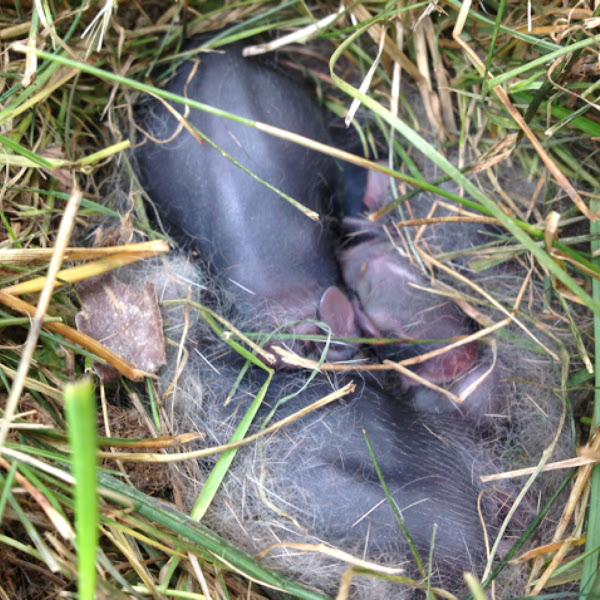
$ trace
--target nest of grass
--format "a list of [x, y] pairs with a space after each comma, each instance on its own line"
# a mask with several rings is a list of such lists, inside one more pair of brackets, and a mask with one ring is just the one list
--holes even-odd
[[[407, 128], [394, 114], [402, 100], [398, 85], [399, 74], [417, 90], [439, 146], [455, 149], [459, 168], [482, 171], [494, 165], [522, 171], [534, 181], [550, 181], [552, 191], [516, 203], [507, 193], [501, 206], [480, 198], [480, 215], [500, 223], [506, 232], [501, 254], [496, 247], [486, 261], [533, 260], [535, 277], [546, 286], [546, 305], [534, 307], [542, 323], [557, 322], [570, 336], [563, 391], [569, 399], [594, 386], [594, 329], [600, 314], [600, 298], [596, 210], [600, 209], [598, 84], [600, 73], [600, 10], [589, 3], [550, 2], [539, 8], [519, 2], [377, 3], [246, 3], [228, 6], [196, 2], [100, 3], [69, 8], [38, 2], [0, 2], [1, 71], [0, 86], [1, 206], [1, 361], [4, 419], [1, 426], [0, 551], [5, 567], [0, 578], [0, 598], [111, 597], [261, 598], [267, 587], [296, 598], [326, 598], [272, 571], [182, 514], [179, 490], [168, 485], [172, 461], [186, 458], [175, 452], [198, 436], [174, 437], [151, 378], [145, 380], [150, 409], [139, 401], [141, 389], [126, 381], [140, 381], [145, 374], [73, 327], [79, 303], [72, 284], [104, 271], [168, 250], [164, 237], [149, 222], [139, 189], [122, 184], [128, 166], [126, 153], [135, 135], [126, 116], [136, 99], [161, 81], [181, 57], [182, 40], [203, 32], [211, 48], [258, 34], [286, 45], [311, 41], [309, 67], [328, 110], [339, 116], [352, 109], [352, 98], [360, 100], [375, 114], [370, 124], [384, 133], [362, 129], [364, 155], [382, 160], [380, 139], [385, 139], [392, 157], [406, 146]], [[595, 590], [598, 540], [598, 473], [591, 473], [598, 442], [591, 433], [598, 417], [588, 393], [577, 407], [575, 424], [582, 443], [590, 443], [584, 457], [570, 465], [579, 468], [569, 503], [550, 545], [532, 552], [533, 594], [559, 582], [582, 582], [582, 590]], [[97, 385], [103, 411], [65, 414], [64, 390], [84, 373], [93, 357], [110, 362], [124, 377], [119, 387]], [[97, 513], [95, 506], [94, 446], [96, 420], [102, 429]], [[218, 315], [206, 310], [201, 313], [218, 332], [228, 329]], [[340, 53], [332, 73], [327, 66], [335, 49]], [[95, 230], [98, 249], [84, 233]], [[115, 406], [115, 398], [125, 398], [127, 408]], [[406, 195], [414, 188], [402, 183]], [[127, 245], [142, 239], [147, 245]]]

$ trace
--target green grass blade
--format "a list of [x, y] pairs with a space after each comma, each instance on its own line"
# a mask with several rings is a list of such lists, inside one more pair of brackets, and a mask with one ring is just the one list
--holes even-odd
[[[586, 537], [586, 552], [594, 551], [584, 561], [582, 569], [580, 600], [589, 599], [590, 587], [597, 576], [598, 568], [598, 549], [600, 545], [600, 465], [596, 465], [592, 472], [588, 519]], [[596, 358], [595, 373], [595, 399], [592, 426], [594, 430], [600, 423], [600, 317], [595, 314], [594, 319], [595, 354]], [[594, 279], [592, 283], [593, 296], [596, 300], [600, 300], [600, 281]], [[592, 234], [600, 234], [600, 222], [590, 223], [590, 230]], [[594, 212], [600, 209], [600, 201], [592, 199], [591, 208]], [[593, 252], [600, 249], [600, 240], [591, 242], [591, 248]], [[595, 262], [600, 263], [600, 259], [596, 258]]]
[[80, 600], [93, 600], [96, 580], [96, 571], [95, 564], [98, 541], [97, 457], [96, 404], [92, 380], [88, 378], [65, 386], [64, 396], [67, 422], [72, 454], [72, 468], [75, 479], [75, 520], [78, 563], [78, 596]]
[[[218, 460], [205, 482], [190, 514], [193, 519], [201, 520], [213, 499], [237, 452], [238, 448], [225, 451]], [[235, 430], [229, 441], [231, 443], [242, 440], [246, 435], [263, 400], [270, 383], [274, 372], [270, 370], [267, 381], [263, 385], [248, 409], [245, 414], [242, 420]]]

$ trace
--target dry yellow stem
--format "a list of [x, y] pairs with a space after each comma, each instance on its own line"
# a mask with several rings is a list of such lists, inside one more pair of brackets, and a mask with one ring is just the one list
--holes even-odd
[[[50, 322], [44, 322], [42, 326], [51, 331], [58, 333], [73, 342], [89, 350], [101, 358], [105, 360], [114, 367], [124, 376], [135, 381], [140, 381], [147, 376], [153, 377], [153, 376], [141, 370], [135, 368], [132, 364], [110, 350], [105, 346], [92, 338], [62, 323]], [[0, 303], [28, 316], [33, 317], [36, 310], [34, 306], [0, 289]]]
[[[67, 283], [73, 283], [85, 280], [90, 278], [96, 276], [156, 254], [154, 251], [150, 254], [146, 253], [134, 254], [129, 253], [117, 254], [88, 263], [59, 271], [54, 282], [54, 288], [59, 287]], [[46, 280], [46, 277], [39, 277], [31, 280], [10, 286], [4, 288], [3, 292], [16, 296], [32, 293], [36, 293], [42, 290]], [[164, 251], [168, 251], [168, 247]]]
[[[168, 252], [169, 248], [167, 242], [160, 240], [99, 248], [87, 248], [73, 247], [65, 249], [64, 260], [76, 261], [97, 259], [120, 254], [136, 253], [140, 258], [145, 258], [159, 254]], [[34, 262], [45, 262], [50, 261], [54, 248], [27, 248], [25, 249], [0, 249], [0, 263], [4, 263], [16, 265], [28, 264]]]

